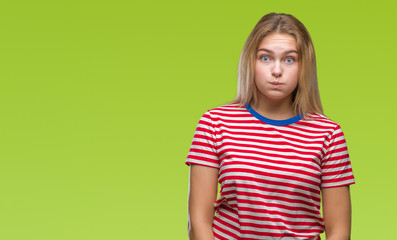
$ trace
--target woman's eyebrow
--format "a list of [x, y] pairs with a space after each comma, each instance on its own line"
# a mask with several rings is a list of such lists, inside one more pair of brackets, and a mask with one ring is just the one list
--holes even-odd
[[[261, 48], [260, 50], [259, 48], [257, 52], [261, 51], [265, 51], [271, 53], [275, 53], [273, 51], [265, 48]], [[299, 53], [295, 50], [286, 50], [288, 51], [283, 52], [283, 54], [294, 53], [298, 54]]]

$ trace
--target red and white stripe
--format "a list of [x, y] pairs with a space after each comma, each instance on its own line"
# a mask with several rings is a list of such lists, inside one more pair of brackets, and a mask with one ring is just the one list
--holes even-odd
[[324, 232], [324, 223], [320, 211], [320, 194], [321, 188], [349, 185], [355, 182], [343, 133], [339, 125], [321, 114], [311, 114], [309, 119], [302, 119], [292, 124], [279, 126], [263, 122], [252, 115], [245, 107], [234, 104], [228, 104], [208, 111], [203, 115], [198, 124], [188, 156], [185, 164], [198, 164], [219, 169], [220, 197], [214, 205], [216, 209], [216, 215], [213, 224], [213, 230], [216, 239], [247, 239], [286, 240], [309, 239], [316, 240], [320, 239], [319, 234]]

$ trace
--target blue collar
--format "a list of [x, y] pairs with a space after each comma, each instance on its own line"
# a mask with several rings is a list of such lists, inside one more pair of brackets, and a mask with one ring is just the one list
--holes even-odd
[[246, 104], [245, 107], [254, 117], [263, 122], [268, 124], [281, 126], [283, 125], [287, 125], [292, 124], [302, 119], [302, 116], [299, 114], [291, 118], [283, 120], [275, 120], [267, 118], [261, 115], [251, 108], [250, 104]]

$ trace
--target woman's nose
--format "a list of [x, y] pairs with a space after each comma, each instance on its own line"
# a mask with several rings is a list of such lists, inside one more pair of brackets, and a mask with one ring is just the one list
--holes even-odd
[[275, 62], [272, 70], [272, 76], [276, 78], [281, 77], [282, 73], [281, 67], [279, 62]]

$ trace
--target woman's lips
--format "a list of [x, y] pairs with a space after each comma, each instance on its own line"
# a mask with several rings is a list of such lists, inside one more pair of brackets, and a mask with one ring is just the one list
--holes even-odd
[[283, 84], [278, 82], [270, 82], [271, 86], [275, 87], [276, 88], [280, 88]]

